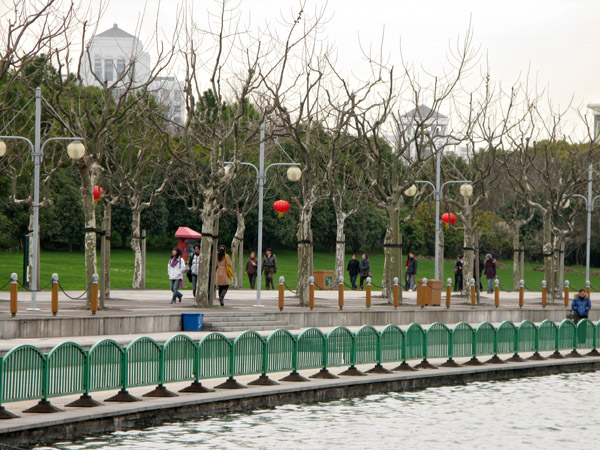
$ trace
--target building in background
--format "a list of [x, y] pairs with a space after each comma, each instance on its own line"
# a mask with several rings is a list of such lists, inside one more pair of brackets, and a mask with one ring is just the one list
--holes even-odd
[[600, 140], [600, 103], [596, 104], [587, 104], [588, 108], [592, 110], [593, 116], [593, 135], [595, 140]]
[[[149, 53], [144, 51], [143, 44], [138, 38], [121, 29], [115, 23], [113, 27], [93, 37], [90, 42], [88, 49], [87, 56], [82, 59], [80, 70], [83, 83], [89, 86], [114, 86], [116, 97], [125, 94], [128, 85], [132, 88], [146, 84], [151, 76], [151, 61]], [[167, 119], [179, 124], [183, 123], [185, 113], [183, 91], [181, 84], [172, 76], [161, 76], [154, 79], [147, 88], [153, 93], [159, 102], [164, 106]]]

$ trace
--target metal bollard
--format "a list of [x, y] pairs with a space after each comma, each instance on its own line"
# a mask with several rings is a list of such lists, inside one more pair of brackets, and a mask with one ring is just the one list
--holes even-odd
[[472, 278], [470, 284], [470, 288], [471, 304], [472, 306], [476, 306], [476, 285], [475, 280], [476, 279]]
[[16, 273], [12, 273], [11, 276], [10, 299], [10, 308], [11, 316], [14, 317], [16, 316], [18, 307], [17, 299], [18, 289], [18, 283], [17, 285], [18, 276]]
[[54, 273], [52, 275], [52, 284], [51, 303], [52, 315], [56, 317], [58, 310], [58, 274]]
[[280, 276], [279, 279], [279, 298], [278, 305], [281, 312], [284, 308], [284, 295], [285, 285], [284, 276]]
[[309, 307], [311, 311], [313, 310], [314, 306], [314, 294], [315, 290], [314, 277], [310, 275], [309, 280]]
[[399, 305], [399, 281], [398, 277], [394, 277], [393, 282], [393, 305], [396, 310]]
[[589, 280], [587, 280], [586, 283], [586, 292], [588, 296], [589, 298], [591, 294], [591, 284]]
[[99, 278], [97, 274], [93, 274], [92, 280], [92, 284], [91, 289], [92, 287], [91, 307], [92, 315], [95, 315], [97, 310], [98, 310], [98, 282]]
[[522, 308], [524, 304], [524, 298], [525, 284], [524, 280], [520, 280], [519, 285], [519, 307]]
[[340, 277], [338, 281], [338, 299], [339, 309], [343, 311], [344, 301], [344, 278]]
[[371, 277], [367, 277], [366, 282], [366, 307], [368, 310], [371, 306], [371, 288], [372, 290], [371, 281]]
[[451, 303], [452, 281], [452, 280], [453, 279], [449, 278], [447, 279], [446, 294], [446, 307], [450, 309]]
[[547, 287], [546, 282], [544, 279], [542, 282], [542, 304], [543, 308], [545, 308], [547, 304]]
[[500, 284], [499, 279], [496, 278], [495, 281], [494, 286], [495, 306], [497, 308], [499, 307], [500, 303], [500, 298], [499, 294]]
[[564, 301], [565, 307], [568, 307], [569, 305], [569, 292], [570, 284], [569, 280], [566, 280], [565, 282], [564, 295]]

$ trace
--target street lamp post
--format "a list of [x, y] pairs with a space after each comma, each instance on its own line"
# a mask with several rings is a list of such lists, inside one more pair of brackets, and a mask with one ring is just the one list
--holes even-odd
[[573, 194], [572, 197], [578, 197], [584, 199], [587, 213], [587, 225], [586, 248], [586, 283], [590, 284], [590, 264], [591, 242], [591, 226], [592, 214], [594, 210], [594, 204], [597, 199], [600, 198], [600, 195], [593, 197], [593, 165], [590, 163], [588, 171], [588, 190], [587, 197], [579, 194]]
[[[300, 164], [295, 162], [287, 163], [272, 163], [265, 168], [264, 151], [265, 124], [262, 122], [260, 132], [259, 161], [259, 167], [249, 162], [240, 162], [239, 164], [251, 167], [256, 171], [257, 177], [259, 195], [258, 204], [258, 253], [257, 257], [258, 261], [257, 270], [257, 302], [255, 307], [262, 307], [261, 300], [262, 266], [262, 248], [263, 226], [263, 211], [264, 187], [268, 170], [273, 167], [282, 166], [289, 166], [287, 176], [290, 181], [298, 181], [301, 177], [301, 171], [299, 168]], [[226, 162], [225, 165], [230, 166], [234, 164], [233, 162]]]
[[[70, 157], [75, 160], [79, 159], [85, 155], [85, 147], [81, 142], [84, 138], [74, 137], [63, 137], [49, 138], [41, 144], [41, 103], [42, 99], [41, 88], [37, 87], [35, 95], [35, 115], [34, 142], [32, 143], [28, 138], [20, 136], [0, 136], [0, 139], [12, 139], [24, 141], [30, 146], [33, 164], [34, 164], [34, 189], [32, 206], [33, 214], [32, 239], [33, 251], [31, 277], [31, 306], [26, 310], [33, 311], [38, 311], [36, 300], [36, 292], [39, 288], [38, 282], [39, 274], [39, 257], [40, 253], [39, 244], [39, 215], [40, 201], [39, 197], [40, 185], [40, 169], [43, 159], [43, 154], [45, 146], [50, 142], [57, 141], [71, 141], [67, 148], [67, 152]], [[0, 157], [6, 153], [6, 144], [0, 140]]]
[[[472, 186], [470, 185], [471, 181], [463, 180], [458, 180], [448, 181], [441, 184], [441, 150], [436, 155], [436, 177], [435, 186], [432, 182], [424, 180], [415, 181], [415, 183], [428, 185], [432, 187], [434, 195], [436, 212], [435, 213], [435, 265], [434, 269], [435, 273], [434, 277], [435, 281], [440, 279], [439, 264], [440, 218], [440, 204], [443, 194], [443, 190], [446, 185], [461, 183], [460, 192], [463, 197], [470, 197], [472, 194]], [[413, 185], [404, 192], [409, 197], [416, 195], [417, 189], [415, 185]]]

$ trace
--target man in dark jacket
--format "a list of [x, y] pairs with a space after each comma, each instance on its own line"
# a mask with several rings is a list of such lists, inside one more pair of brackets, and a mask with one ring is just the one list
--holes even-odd
[[270, 248], [266, 248], [266, 253], [263, 260], [262, 267], [262, 271], [265, 276], [265, 289], [274, 289], [274, 283], [273, 281], [274, 275], [277, 271], [277, 258], [272, 252]]
[[357, 288], [356, 282], [358, 275], [360, 271], [360, 264], [358, 260], [356, 258], [356, 254], [352, 254], [351, 260], [349, 262], [347, 266], [347, 271], [350, 277], [351, 284], [352, 288], [352, 290], [356, 290]]
[[572, 302], [571, 308], [574, 313], [573, 320], [577, 323], [582, 319], [588, 319], [589, 310], [591, 309], [591, 302], [589, 297], [585, 289], [580, 289], [578, 293]]
[[406, 289], [414, 291], [416, 288], [416, 281], [417, 269], [418, 263], [415, 257], [413, 252], [409, 253], [408, 263], [406, 268], [407, 284]]
[[454, 291], [462, 291], [463, 287], [463, 255], [459, 255], [454, 266], [455, 281], [454, 286]]

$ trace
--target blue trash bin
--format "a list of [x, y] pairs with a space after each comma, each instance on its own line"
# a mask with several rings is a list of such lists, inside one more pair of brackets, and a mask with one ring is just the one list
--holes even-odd
[[182, 313], [183, 325], [183, 331], [202, 331], [203, 327], [203, 313]]

